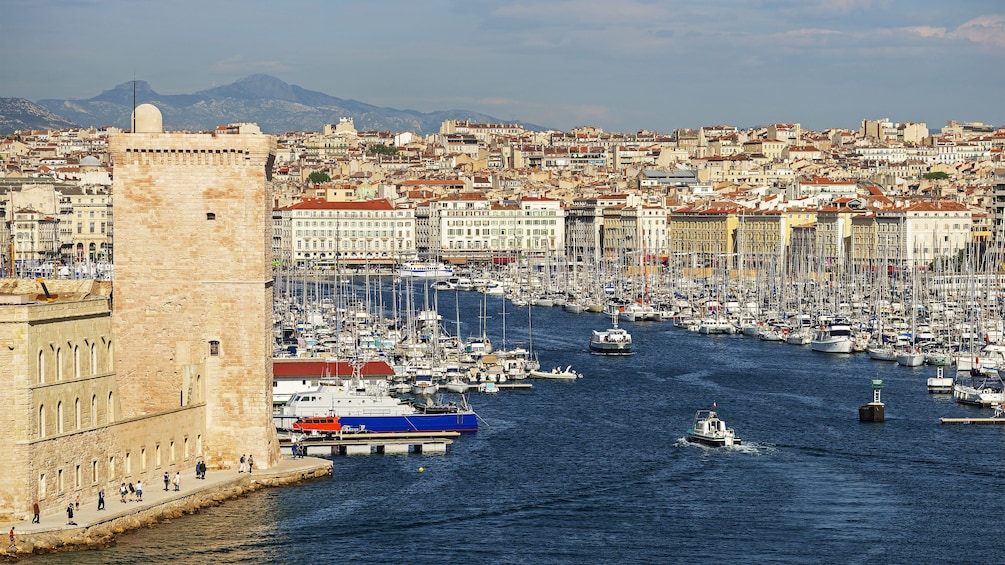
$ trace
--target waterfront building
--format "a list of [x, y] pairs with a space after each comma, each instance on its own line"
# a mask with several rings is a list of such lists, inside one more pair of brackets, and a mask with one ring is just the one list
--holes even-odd
[[597, 265], [604, 255], [605, 244], [604, 235], [604, 210], [608, 207], [621, 207], [638, 203], [638, 198], [632, 195], [621, 193], [591, 197], [574, 199], [571, 206], [566, 209], [566, 222], [565, 231], [567, 235], [565, 246], [566, 250], [566, 257], [575, 262]]
[[682, 207], [671, 211], [668, 216], [668, 239], [670, 243], [670, 253], [676, 256], [691, 256], [686, 266], [700, 268], [726, 265], [724, 261], [727, 255], [734, 253], [735, 238], [741, 207], [732, 203], [716, 203], [706, 205]]
[[415, 214], [413, 209], [405, 207], [396, 208], [386, 199], [349, 202], [333, 202], [320, 199], [306, 199], [298, 203], [275, 210], [273, 216], [273, 254], [280, 264], [301, 267], [333, 267], [336, 263], [347, 264], [381, 263], [390, 264], [401, 258], [415, 256]]
[[506, 260], [522, 255], [538, 257], [556, 257], [564, 252], [565, 234], [564, 211], [559, 200], [542, 197], [524, 197], [513, 203], [488, 200], [479, 193], [464, 193], [433, 200], [429, 205], [431, 223], [439, 226], [438, 250], [443, 259], [455, 262]]

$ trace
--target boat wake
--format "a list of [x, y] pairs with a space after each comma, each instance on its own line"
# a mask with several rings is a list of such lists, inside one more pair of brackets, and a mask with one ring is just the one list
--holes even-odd
[[705, 445], [701, 443], [688, 441], [686, 436], [681, 436], [673, 444], [674, 447], [681, 448], [695, 448], [707, 452], [721, 452], [740, 453], [759, 456], [766, 455], [773, 453], [778, 450], [773, 445], [762, 443], [752, 442], [739, 445], [725, 446], [716, 447]]

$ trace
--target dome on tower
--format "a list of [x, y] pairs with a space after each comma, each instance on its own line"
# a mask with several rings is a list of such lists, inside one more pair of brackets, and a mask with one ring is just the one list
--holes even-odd
[[163, 133], [163, 121], [161, 112], [157, 107], [151, 104], [141, 104], [134, 109], [133, 116], [133, 133]]

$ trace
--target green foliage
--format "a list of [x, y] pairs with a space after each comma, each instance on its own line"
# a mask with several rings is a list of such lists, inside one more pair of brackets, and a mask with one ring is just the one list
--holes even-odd
[[308, 182], [314, 184], [331, 182], [330, 176], [326, 172], [322, 171], [314, 171], [309, 174], [307, 178]]
[[368, 153], [375, 155], [397, 155], [399, 150], [395, 147], [391, 147], [381, 144], [380, 144], [369, 147]]
[[948, 174], [944, 172], [939, 171], [937, 172], [931, 172], [925, 173], [921, 176], [925, 179], [932, 180], [944, 180], [949, 178]]

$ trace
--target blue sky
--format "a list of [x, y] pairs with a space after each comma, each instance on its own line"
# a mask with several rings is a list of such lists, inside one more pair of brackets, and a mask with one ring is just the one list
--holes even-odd
[[283, 2], [251, 0], [3, 0], [0, 21], [0, 97], [86, 99], [135, 77], [162, 94], [191, 93], [262, 72], [305, 88], [382, 106], [425, 111], [468, 108], [506, 120], [521, 120], [559, 129], [591, 124], [609, 131], [658, 130], [724, 123], [744, 127], [779, 122], [799, 122], [806, 128], [857, 127], [862, 119], [889, 118], [896, 122], [923, 121], [936, 131], [950, 119], [1005, 125], [1005, 0], [370, 0], [364, 1], [288, 0]]

